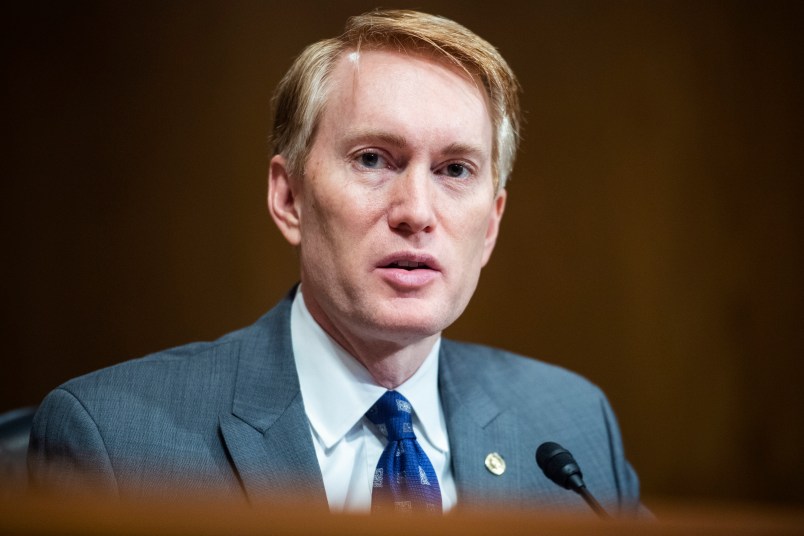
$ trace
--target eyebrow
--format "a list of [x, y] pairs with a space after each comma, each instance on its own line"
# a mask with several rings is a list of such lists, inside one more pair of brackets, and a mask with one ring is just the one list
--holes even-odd
[[346, 137], [346, 144], [349, 145], [359, 142], [366, 141], [380, 141], [398, 148], [404, 147], [408, 145], [407, 139], [402, 136], [381, 131], [371, 130], [359, 130], [352, 133], [348, 133]]
[[487, 152], [478, 146], [455, 142], [449, 145], [442, 152], [444, 156], [459, 154], [457, 155], [469, 155], [478, 158], [483, 158], [487, 156]]

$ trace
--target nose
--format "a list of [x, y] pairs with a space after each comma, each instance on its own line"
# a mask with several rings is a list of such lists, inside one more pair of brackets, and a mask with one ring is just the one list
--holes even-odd
[[388, 223], [391, 228], [405, 234], [414, 234], [422, 232], [430, 232], [435, 228], [436, 218], [434, 203], [434, 191], [429, 169], [411, 165], [402, 173], [395, 178], [391, 187], [388, 215]]

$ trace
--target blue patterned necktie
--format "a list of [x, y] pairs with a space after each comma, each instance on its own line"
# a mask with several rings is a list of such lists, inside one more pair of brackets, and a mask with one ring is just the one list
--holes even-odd
[[366, 416], [386, 434], [388, 442], [379, 460], [374, 476], [371, 513], [388, 511], [405, 512], [442, 512], [442, 504], [440, 488], [434, 468], [417, 440], [412, 428], [412, 408], [407, 399], [396, 391], [388, 391], [367, 411]]

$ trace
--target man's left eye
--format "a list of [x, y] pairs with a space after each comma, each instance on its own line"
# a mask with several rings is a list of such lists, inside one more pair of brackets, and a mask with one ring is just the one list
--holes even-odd
[[450, 163], [443, 168], [443, 173], [448, 176], [452, 178], [466, 178], [470, 175], [470, 171], [465, 164], [457, 163]]

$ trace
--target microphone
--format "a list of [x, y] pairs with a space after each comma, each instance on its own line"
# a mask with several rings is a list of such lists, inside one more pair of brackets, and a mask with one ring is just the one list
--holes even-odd
[[535, 456], [537, 464], [549, 479], [563, 488], [574, 491], [579, 494], [599, 517], [606, 519], [611, 518], [600, 504], [587, 489], [583, 481], [581, 470], [571, 453], [555, 442], [544, 442], [537, 448]]

